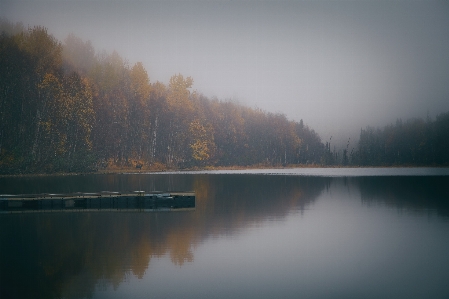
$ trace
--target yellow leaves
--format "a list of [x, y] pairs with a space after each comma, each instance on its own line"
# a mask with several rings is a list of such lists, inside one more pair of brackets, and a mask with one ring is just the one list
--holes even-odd
[[55, 71], [62, 63], [62, 45], [53, 36], [48, 34], [46, 28], [38, 26], [28, 29], [28, 31], [22, 34], [21, 48], [30, 54], [36, 60], [36, 68], [35, 70], [39, 77], [47, 73]]
[[127, 65], [117, 52], [114, 51], [113, 53], [109, 55], [105, 54], [92, 69], [90, 75], [94, 80], [100, 89], [104, 93], [115, 93], [125, 87], [127, 84], [124, 79], [128, 76], [129, 69], [128, 69]]
[[177, 75], [175, 75], [170, 78], [169, 87], [170, 89], [177, 90], [186, 90], [187, 88], [191, 88], [193, 84], [193, 79], [190, 77], [188, 77], [184, 79], [183, 75], [179, 74]]
[[65, 154], [70, 147], [75, 148], [74, 144], [79, 143], [78, 148], [83, 147], [90, 149], [92, 144], [90, 138], [91, 130], [94, 119], [94, 114], [92, 102], [92, 95], [88, 80], [82, 78], [77, 74], [73, 74], [67, 77], [60, 79], [48, 72], [38, 86], [40, 93], [41, 106], [39, 126], [42, 128], [43, 135], [43, 139], [46, 140], [47, 151], [60, 155]]
[[45, 93], [46, 96], [51, 97], [59, 97], [62, 89], [62, 87], [57, 77], [50, 73], [46, 73], [41, 83], [39, 84], [38, 85], [38, 89]]
[[206, 130], [199, 120], [197, 119], [195, 119], [195, 120], [191, 122], [189, 129], [190, 133], [196, 137], [199, 138], [205, 138], [206, 136]]
[[201, 123], [198, 119], [191, 122], [189, 128], [189, 132], [192, 138], [192, 142], [190, 143], [190, 147], [192, 151], [192, 157], [197, 161], [204, 161], [210, 159], [212, 153], [215, 147], [213, 132], [212, 126], [209, 125], [205, 127]]
[[162, 83], [158, 81], [157, 82], [151, 85], [151, 98], [154, 99], [160, 99], [164, 98], [167, 90], [166, 86]]
[[190, 146], [192, 150], [192, 157], [196, 160], [201, 161], [208, 160], [210, 156], [209, 155], [208, 141], [202, 141], [198, 140], [191, 144]]
[[193, 81], [194, 80], [190, 77], [185, 78], [180, 74], [170, 77], [169, 89], [169, 93], [167, 97], [167, 101], [169, 105], [172, 109], [177, 109], [179, 110], [184, 109], [188, 111], [192, 111], [193, 107], [192, 103], [189, 99], [190, 93], [191, 92], [187, 89], [192, 87]]
[[151, 89], [151, 85], [149, 84], [149, 80], [148, 75], [146, 71], [141, 62], [137, 62], [132, 68], [130, 72], [131, 84], [131, 89], [133, 93], [143, 101], [147, 100], [149, 97]]

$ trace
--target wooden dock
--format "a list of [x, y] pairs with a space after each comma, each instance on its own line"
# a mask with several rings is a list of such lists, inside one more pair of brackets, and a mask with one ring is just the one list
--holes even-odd
[[102, 192], [93, 193], [39, 194], [22, 194], [12, 195], [6, 194], [0, 195], [0, 213], [46, 212], [77, 212], [100, 211], [129, 211], [144, 212], [168, 210], [183, 210], [195, 208], [195, 192], [154, 192], [136, 191], [124, 193], [104, 191]]

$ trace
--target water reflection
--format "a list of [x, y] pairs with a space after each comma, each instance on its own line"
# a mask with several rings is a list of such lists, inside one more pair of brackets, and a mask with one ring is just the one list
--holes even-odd
[[255, 175], [173, 175], [119, 175], [23, 178], [0, 178], [0, 185], [4, 193], [23, 193], [25, 188], [28, 193], [93, 191], [104, 190], [124, 191], [133, 190], [194, 190], [196, 194], [196, 211], [182, 212], [128, 213], [57, 213], [0, 215], [0, 267], [1, 271], [0, 298], [27, 298], [92, 297], [99, 286], [116, 289], [131, 275], [140, 278], [159, 274], [151, 272], [151, 265], [154, 259], [169, 257], [172, 264], [182, 267], [195, 261], [195, 248], [210, 239], [219, 236], [233, 236], [255, 225], [271, 220], [278, 223], [293, 214], [308, 214], [307, 209], [313, 206], [318, 198], [328, 197], [339, 188], [346, 188], [349, 193], [359, 194], [363, 204], [371, 205], [375, 203], [421, 211], [435, 210], [440, 216], [448, 217], [448, 177], [426, 178], [335, 178]]
[[353, 179], [360, 189], [362, 202], [368, 205], [373, 204], [382, 204], [402, 210], [402, 209], [422, 213], [435, 212], [440, 216], [449, 217], [449, 176], [442, 176], [440, 177], [390, 177], [358, 178]]

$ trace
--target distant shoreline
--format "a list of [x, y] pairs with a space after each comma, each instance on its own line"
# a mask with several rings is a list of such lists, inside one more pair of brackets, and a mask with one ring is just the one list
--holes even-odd
[[283, 169], [374, 169], [380, 169], [384, 168], [393, 169], [416, 168], [449, 168], [449, 166], [418, 166], [414, 165], [394, 166], [353, 166], [331, 165], [324, 166], [322, 165], [300, 165], [278, 166], [256, 166], [232, 166], [224, 167], [226, 166], [212, 167], [198, 167], [182, 169], [162, 169], [164, 170], [144, 169], [138, 170], [130, 167], [124, 168], [109, 169], [93, 172], [76, 172], [46, 173], [33, 173], [11, 174], [1, 174], [0, 178], [15, 177], [22, 177], [67, 176], [99, 175], [116, 174], [150, 174], [155, 173], [159, 174], [166, 173], [174, 173], [178, 172], [181, 173], [211, 171], [224, 171], [228, 170], [232, 171], [234, 170], [238, 171], [247, 170], [269, 170], [274, 169], [278, 170]]

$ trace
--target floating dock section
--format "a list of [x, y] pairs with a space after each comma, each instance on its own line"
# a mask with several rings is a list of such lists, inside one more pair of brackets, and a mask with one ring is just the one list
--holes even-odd
[[93, 211], [134, 211], [143, 212], [167, 210], [189, 210], [195, 208], [195, 192], [154, 192], [136, 191], [124, 193], [104, 191], [96, 193], [79, 193], [57, 194], [36, 194], [0, 195], [0, 213], [41, 212], [45, 212], [70, 211], [74, 212]]

